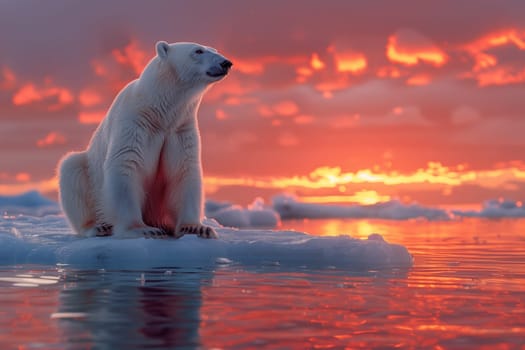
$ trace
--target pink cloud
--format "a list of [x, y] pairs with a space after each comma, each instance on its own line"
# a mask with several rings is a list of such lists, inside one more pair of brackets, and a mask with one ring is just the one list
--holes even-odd
[[106, 111], [83, 111], [79, 113], [78, 118], [79, 122], [83, 124], [97, 124], [101, 122], [104, 118], [106, 114]]
[[78, 100], [81, 105], [84, 106], [88, 107], [97, 105], [101, 103], [102, 101], [102, 96], [97, 92], [93, 89], [83, 89], [78, 96]]
[[0, 71], [0, 90], [9, 90], [13, 89], [16, 85], [17, 80], [16, 76], [12, 70], [6, 66], [4, 66]]

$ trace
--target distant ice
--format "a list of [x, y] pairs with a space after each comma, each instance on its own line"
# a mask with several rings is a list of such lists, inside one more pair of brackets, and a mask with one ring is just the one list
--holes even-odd
[[218, 202], [210, 200], [206, 201], [205, 211], [208, 218], [213, 218], [222, 225], [227, 227], [244, 228], [276, 228], [281, 220], [278, 213], [270, 207], [264, 205], [264, 200], [261, 198], [256, 198], [253, 203], [246, 208], [226, 202]]
[[[301, 202], [296, 196], [289, 194], [281, 194], [274, 197], [271, 205], [265, 205], [263, 198], [257, 198], [245, 208], [241, 206], [227, 202], [207, 200], [205, 204], [205, 213], [208, 218], [214, 219], [223, 226], [238, 228], [262, 228], [266, 229], [278, 227], [281, 220], [294, 219], [323, 219], [327, 218], [374, 219], [404, 220], [413, 219], [423, 219], [435, 221], [442, 220], [447, 221], [456, 218], [467, 217], [490, 218], [525, 218], [525, 208], [520, 201], [496, 199], [485, 201], [480, 210], [447, 210], [442, 208], [428, 207], [415, 203], [407, 204], [396, 200], [370, 205], [362, 205], [354, 204], [340, 205]], [[0, 196], [0, 214], [10, 216], [22, 215], [40, 216], [58, 214], [62, 213], [58, 204], [35, 191], [31, 191], [21, 195], [13, 196]]]
[[484, 202], [482, 207], [479, 211], [474, 210], [464, 211], [458, 210], [454, 210], [453, 214], [457, 216], [464, 217], [498, 218], [525, 218], [525, 209], [520, 201], [507, 200], [499, 199], [493, 199]]
[[300, 202], [295, 196], [287, 194], [281, 194], [273, 198], [273, 207], [280, 215], [281, 219], [299, 219], [308, 218], [312, 219], [329, 218], [371, 218], [395, 220], [402, 220], [422, 218], [429, 220], [450, 220], [451, 216], [449, 212], [443, 209], [426, 207], [418, 204], [405, 204], [397, 200], [392, 200], [387, 202], [370, 205], [335, 205], [308, 203]]
[[60, 213], [60, 207], [57, 203], [43, 196], [38, 191], [31, 191], [20, 195], [10, 196], [4, 196], [0, 195], [0, 213], [6, 215], [26, 214], [36, 216], [40, 216]]

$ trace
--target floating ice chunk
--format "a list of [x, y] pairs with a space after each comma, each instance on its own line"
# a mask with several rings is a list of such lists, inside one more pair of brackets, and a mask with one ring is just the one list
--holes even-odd
[[236, 205], [233, 205], [206, 215], [218, 221], [221, 225], [229, 227], [246, 228], [250, 227], [250, 219], [248, 210]]
[[262, 198], [256, 198], [253, 203], [249, 205], [246, 209], [240, 206], [231, 204], [226, 202], [217, 202], [208, 200], [206, 203], [206, 216], [215, 219], [222, 225], [227, 227], [244, 228], [273, 228], [279, 225], [280, 219], [278, 213], [270, 207], [265, 206]]
[[87, 313], [81, 312], [57, 312], [52, 314], [51, 314], [50, 318], [53, 319], [74, 319], [85, 318], [87, 317]]
[[216, 211], [218, 211], [232, 206], [233, 204], [229, 202], [226, 202], [216, 201], [208, 199], [205, 203], [205, 212], [208, 217], [210, 213], [218, 212]]
[[431, 220], [449, 220], [451, 217], [447, 211], [442, 209], [425, 207], [418, 204], [404, 204], [397, 200], [393, 200], [386, 202], [369, 205], [335, 205], [308, 203], [300, 202], [295, 196], [287, 194], [278, 195], [273, 198], [273, 207], [279, 214], [281, 219], [326, 218], [373, 218], [395, 220], [401, 220], [421, 218]]
[[216, 260], [216, 264], [221, 265], [228, 265], [233, 263], [233, 261], [227, 258], [223, 257], [218, 257]]
[[[120, 239], [108, 237], [81, 238], [71, 234], [63, 216], [46, 216], [44, 217], [21, 217], [13, 219], [0, 218], [0, 265], [29, 264], [57, 265], [91, 269], [133, 269], [142, 270], [152, 268], [170, 269], [179, 267], [204, 268], [212, 269], [222, 262], [234, 261], [236, 265], [257, 267], [268, 266], [269, 261], [274, 268], [325, 269], [332, 266], [338, 269], [355, 270], [400, 267], [408, 267], [412, 265], [412, 258], [406, 248], [400, 245], [388, 243], [379, 235], [375, 234], [366, 240], [355, 239], [347, 236], [331, 237], [320, 237], [291, 231], [241, 230], [217, 227], [219, 239], [208, 240], [199, 238], [194, 235], [187, 235], [178, 240], [130, 239]], [[219, 226], [212, 220], [208, 219], [205, 223]], [[22, 236], [12, 235], [14, 227]]]

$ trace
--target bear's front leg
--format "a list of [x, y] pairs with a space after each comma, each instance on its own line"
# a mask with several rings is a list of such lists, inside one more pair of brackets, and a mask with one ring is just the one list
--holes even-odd
[[179, 183], [173, 186], [173, 190], [170, 197], [170, 211], [176, 225], [175, 235], [179, 237], [185, 234], [195, 234], [201, 238], [218, 238], [216, 231], [212, 227], [202, 224], [203, 214], [202, 174], [200, 165], [186, 170], [182, 179], [179, 179]]
[[121, 238], [136, 238], [140, 237], [153, 238], [167, 238], [167, 232], [160, 228], [148, 226], [143, 222], [142, 210], [144, 201], [144, 191], [140, 179], [138, 169], [133, 167], [138, 163], [128, 162], [117, 163], [106, 169], [106, 174], [103, 191], [105, 210], [105, 215], [108, 215], [108, 223], [113, 227], [112, 232], [114, 236]]

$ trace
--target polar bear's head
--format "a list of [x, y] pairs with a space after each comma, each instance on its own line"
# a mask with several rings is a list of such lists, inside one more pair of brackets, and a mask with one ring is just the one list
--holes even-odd
[[162, 64], [166, 64], [175, 74], [182, 81], [194, 84], [202, 84], [207, 85], [219, 81], [227, 75], [233, 63], [221, 55], [215, 49], [195, 43], [184, 42], [169, 44], [165, 41], [161, 41], [156, 44], [157, 55]]

